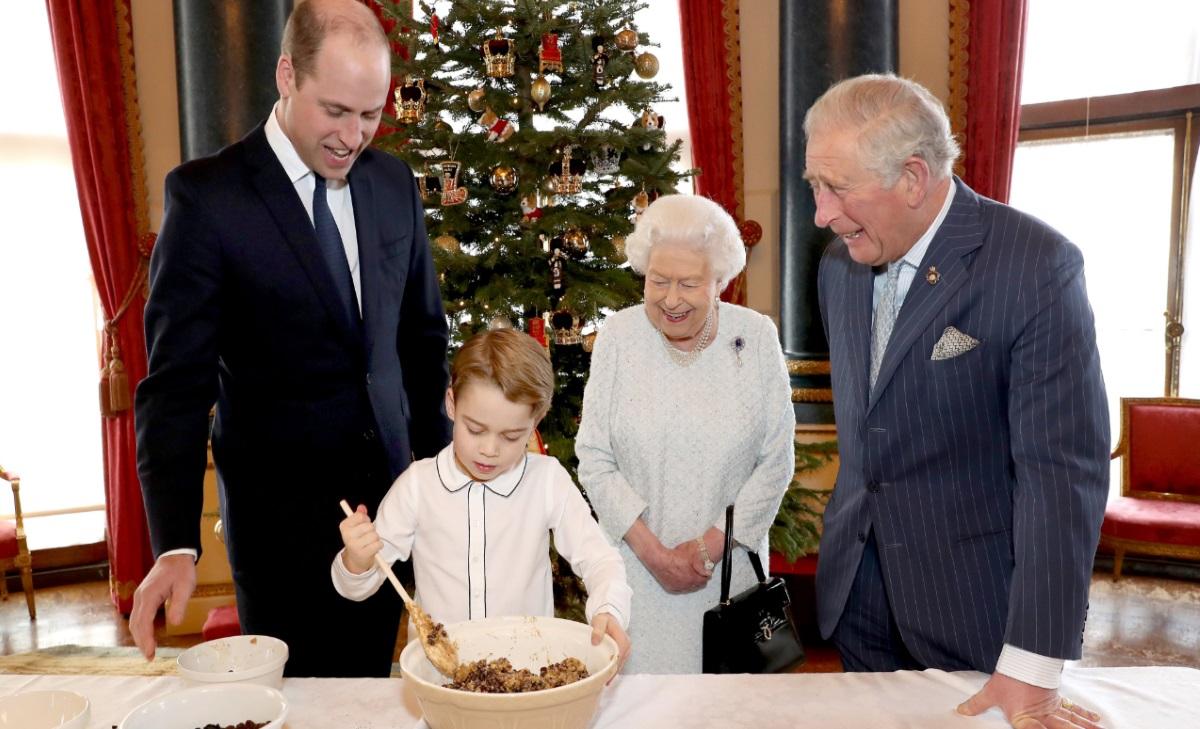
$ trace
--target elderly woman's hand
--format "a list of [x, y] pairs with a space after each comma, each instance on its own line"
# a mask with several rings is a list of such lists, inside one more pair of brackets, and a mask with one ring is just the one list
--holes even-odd
[[684, 593], [696, 591], [706, 586], [712, 574], [704, 570], [703, 559], [700, 555], [698, 546], [694, 540], [690, 540], [670, 549], [663, 550], [654, 564], [648, 564], [647, 567], [666, 590], [673, 593]]
[[669, 593], [685, 593], [699, 590], [707, 584], [711, 574], [705, 571], [699, 545], [693, 539], [671, 548], [666, 548], [639, 517], [625, 535], [625, 539], [644, 566]]

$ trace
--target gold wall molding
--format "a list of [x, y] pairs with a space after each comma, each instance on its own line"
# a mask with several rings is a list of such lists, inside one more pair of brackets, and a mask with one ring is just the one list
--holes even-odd
[[965, 172], [965, 160], [967, 136], [968, 86], [970, 63], [969, 37], [970, 33], [970, 0], [949, 0], [949, 96], [947, 108], [951, 123], [952, 132], [964, 151], [955, 162], [954, 172], [961, 177]]
[[791, 393], [791, 398], [792, 402], [817, 403], [833, 403], [833, 394], [831, 388], [792, 388]]
[[789, 375], [829, 375], [831, 372], [831, 366], [829, 360], [787, 360], [787, 368]]

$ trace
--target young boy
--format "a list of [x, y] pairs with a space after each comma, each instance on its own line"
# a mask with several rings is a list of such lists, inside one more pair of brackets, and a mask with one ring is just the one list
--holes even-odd
[[418, 601], [433, 619], [446, 624], [489, 616], [554, 615], [548, 533], [554, 531], [555, 548], [583, 579], [589, 595], [584, 611], [593, 628], [592, 643], [598, 644], [606, 632], [618, 643], [622, 666], [629, 653], [628, 624], [631, 596], [621, 556], [605, 537], [566, 470], [552, 457], [529, 453], [525, 447], [534, 428], [548, 410], [554, 387], [554, 373], [546, 351], [531, 336], [512, 329], [495, 329], [472, 337], [454, 358], [445, 409], [454, 423], [452, 443], [436, 456], [415, 462], [399, 476], [381, 503], [373, 525], [363, 505], [339, 525], [345, 548], [335, 557], [330, 571], [337, 592], [354, 601], [371, 596], [386, 580], [372, 561], [378, 551], [387, 563], [412, 557]]

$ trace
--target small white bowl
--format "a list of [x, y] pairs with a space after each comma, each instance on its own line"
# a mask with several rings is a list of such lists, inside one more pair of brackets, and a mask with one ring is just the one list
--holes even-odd
[[590, 725], [606, 683], [618, 669], [618, 649], [611, 637], [605, 636], [600, 645], [591, 645], [591, 627], [583, 623], [548, 617], [490, 617], [446, 626], [449, 637], [457, 642], [460, 662], [507, 657], [516, 669], [525, 668], [535, 672], [541, 667], [568, 657], [576, 657], [584, 662], [590, 675], [578, 682], [559, 687], [526, 693], [500, 694], [475, 693], [445, 687], [446, 680], [429, 662], [418, 640], [409, 642], [402, 652], [400, 662], [404, 680], [412, 685], [426, 722], [433, 729], [490, 729], [499, 725], [511, 729], [584, 729]]
[[193, 729], [211, 724], [224, 726], [237, 724], [245, 721], [268, 722], [263, 729], [281, 729], [288, 714], [288, 703], [282, 693], [275, 689], [255, 684], [210, 684], [186, 689], [149, 700], [129, 713], [119, 725], [119, 729]]
[[273, 637], [261, 635], [238, 635], [204, 642], [181, 653], [177, 659], [178, 672], [186, 680], [195, 684], [228, 683], [252, 683], [281, 689], [284, 666], [288, 658], [288, 648], [285, 642]]
[[87, 698], [75, 692], [56, 690], [41, 690], [14, 694], [0, 698], [0, 729], [82, 729], [88, 725], [90, 711], [90, 704]]

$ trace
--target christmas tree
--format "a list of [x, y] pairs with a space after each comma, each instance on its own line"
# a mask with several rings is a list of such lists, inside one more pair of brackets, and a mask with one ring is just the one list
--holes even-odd
[[420, 3], [411, 17], [409, 3], [385, 0], [379, 4], [395, 45], [396, 109], [392, 132], [377, 138], [376, 145], [407, 161], [418, 175], [454, 345], [487, 326], [516, 326], [546, 343], [558, 376], [554, 404], [539, 428], [549, 453], [571, 468], [594, 330], [606, 314], [640, 301], [640, 283], [625, 263], [622, 240], [633, 228], [633, 217], [658, 195], [673, 192], [685, 173], [671, 168], [679, 156], [679, 142], [667, 146], [662, 117], [653, 110], [670, 89], [653, 81], [659, 62], [648, 48], [650, 38], [633, 24], [644, 3], [625, 0], [465, 0]]

